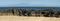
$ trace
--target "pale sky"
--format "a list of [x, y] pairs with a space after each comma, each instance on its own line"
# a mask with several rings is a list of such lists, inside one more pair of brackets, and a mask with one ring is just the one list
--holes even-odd
[[39, 6], [46, 7], [44, 6], [51, 7], [60, 7], [60, 0], [0, 0], [0, 7], [2, 7], [9, 6], [7, 7], [14, 6], [12, 7], [17, 6]]

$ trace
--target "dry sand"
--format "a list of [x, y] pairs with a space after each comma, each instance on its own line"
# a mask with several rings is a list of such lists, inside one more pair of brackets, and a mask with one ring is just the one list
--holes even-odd
[[0, 21], [60, 21], [60, 18], [55, 18], [43, 17], [29, 17], [17, 16], [0, 16]]

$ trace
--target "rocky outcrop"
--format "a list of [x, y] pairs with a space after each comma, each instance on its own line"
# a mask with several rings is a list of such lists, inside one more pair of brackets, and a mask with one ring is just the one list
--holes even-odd
[[[60, 12], [52, 10], [24, 10], [20, 9], [22, 10], [18, 9], [11, 9], [7, 10], [0, 10], [1, 13], [3, 13], [3, 15], [10, 15], [21, 16], [30, 16], [39, 17], [43, 16], [44, 17], [60, 17]], [[13, 14], [10, 14], [11, 13]], [[0, 15], [1, 15], [1, 14], [0, 13]]]

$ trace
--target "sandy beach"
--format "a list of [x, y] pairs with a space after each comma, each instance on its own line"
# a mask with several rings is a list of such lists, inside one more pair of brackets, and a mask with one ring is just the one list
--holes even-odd
[[0, 21], [60, 21], [60, 18], [56, 18], [44, 17], [29, 17], [17, 16], [0, 16]]

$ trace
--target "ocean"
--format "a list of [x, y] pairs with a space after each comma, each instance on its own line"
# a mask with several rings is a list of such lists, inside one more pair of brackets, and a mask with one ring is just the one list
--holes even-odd
[[48, 9], [60, 10], [60, 7], [0, 7], [0, 9], [24, 9], [31, 10], [29, 9], [36, 10]]

